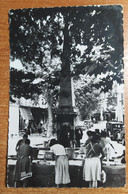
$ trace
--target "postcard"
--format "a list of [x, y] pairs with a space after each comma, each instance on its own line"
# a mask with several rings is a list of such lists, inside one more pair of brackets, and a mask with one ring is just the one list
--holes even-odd
[[7, 164], [7, 187], [34, 187], [38, 188], [53, 187], [81, 188], [116, 187], [124, 187], [126, 179], [125, 168], [126, 168], [125, 153], [125, 136], [124, 93], [123, 32], [123, 7], [120, 5], [108, 5], [102, 6], [97, 6], [60, 7], [48, 8], [12, 9], [9, 12], [10, 62], [10, 86], [8, 143]]

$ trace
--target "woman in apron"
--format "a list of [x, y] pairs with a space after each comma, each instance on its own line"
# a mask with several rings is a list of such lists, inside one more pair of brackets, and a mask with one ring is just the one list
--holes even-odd
[[101, 161], [104, 156], [103, 150], [100, 144], [99, 143], [99, 137], [100, 139], [99, 135], [96, 135], [96, 133], [93, 133], [93, 136], [91, 140], [90, 138], [90, 142], [86, 145], [86, 157], [84, 162], [83, 171], [83, 180], [86, 180], [84, 181], [89, 182], [89, 187], [93, 188], [97, 188], [98, 184], [98, 181], [101, 181]]

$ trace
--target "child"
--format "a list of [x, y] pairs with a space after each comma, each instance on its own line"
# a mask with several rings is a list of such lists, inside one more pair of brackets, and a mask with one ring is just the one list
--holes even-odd
[[61, 184], [65, 185], [69, 183], [70, 183], [69, 169], [69, 165], [68, 158], [66, 154], [65, 149], [62, 145], [59, 144], [57, 140], [53, 139], [50, 142], [49, 147], [50, 145], [50, 149], [55, 155], [55, 183], [56, 183], [58, 188], [59, 188]]

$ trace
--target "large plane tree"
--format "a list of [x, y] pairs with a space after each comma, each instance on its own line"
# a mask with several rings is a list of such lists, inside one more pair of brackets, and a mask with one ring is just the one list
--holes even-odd
[[75, 80], [79, 79], [80, 74], [93, 76], [102, 75], [100, 81], [92, 84], [92, 86], [105, 92], [112, 88], [113, 81], [115, 80], [120, 84], [123, 80], [122, 72], [123, 64], [122, 58], [123, 56], [123, 39], [122, 16], [122, 6], [90, 6], [86, 7], [72, 7], [50, 8], [27, 9], [15, 10], [10, 10], [9, 14], [10, 46], [10, 60], [13, 61], [19, 59], [24, 67], [20, 71], [13, 68], [10, 69], [11, 74], [10, 85], [10, 96], [12, 101], [13, 96], [18, 97], [24, 96], [26, 99], [31, 97], [35, 94], [39, 94], [43, 93], [48, 103], [48, 112], [49, 118], [48, 132], [50, 136], [52, 132], [52, 107], [57, 101], [58, 88], [60, 81], [61, 71], [66, 71], [70, 66], [71, 74]]

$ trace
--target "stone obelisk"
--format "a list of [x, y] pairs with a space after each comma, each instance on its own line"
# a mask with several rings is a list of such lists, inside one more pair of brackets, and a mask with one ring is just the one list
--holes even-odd
[[[75, 108], [75, 103], [73, 87], [73, 80], [71, 75], [70, 64], [71, 64], [70, 59], [71, 53], [71, 48], [72, 38], [70, 32], [70, 26], [67, 19], [67, 21], [65, 23], [65, 27], [63, 31], [64, 39], [63, 49], [62, 64], [61, 74], [60, 83], [60, 88], [59, 105], [57, 115], [57, 127], [60, 132], [63, 127], [63, 125], [68, 125], [73, 134], [75, 133], [73, 132], [75, 127], [74, 124], [76, 115]], [[73, 140], [73, 137], [72, 138]]]
[[73, 89], [73, 78], [71, 76], [70, 66], [71, 65], [67, 64], [66, 65], [62, 67], [60, 83], [60, 89], [59, 104], [57, 116], [58, 129], [61, 130], [62, 126], [66, 124], [66, 125], [70, 126], [71, 130], [74, 130], [74, 123], [76, 115], [75, 108], [74, 90]]

